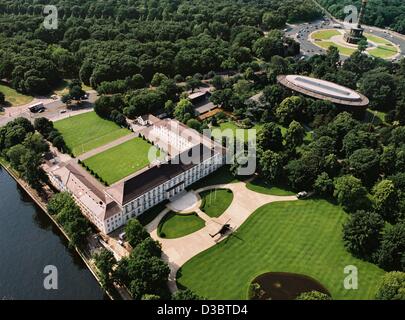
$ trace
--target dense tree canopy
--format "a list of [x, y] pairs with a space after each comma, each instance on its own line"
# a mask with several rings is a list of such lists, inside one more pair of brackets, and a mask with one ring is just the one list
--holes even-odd
[[[374, 0], [369, 2], [367, 8], [367, 13], [365, 16], [365, 24], [374, 25], [380, 27], [389, 27], [398, 32], [405, 34], [405, 17], [403, 13], [405, 12], [405, 3], [401, 0]], [[340, 19], [343, 19], [347, 16], [343, 9], [347, 5], [355, 5], [360, 9], [361, 0], [318, 0], [327, 10]]]
[[[98, 88], [105, 93], [118, 93], [128, 89], [143, 87], [138, 75], [150, 82], [156, 73], [169, 77], [180, 76], [193, 76], [198, 73], [204, 74], [211, 71], [237, 68], [239, 64], [252, 61], [255, 53], [266, 59], [275, 54], [285, 55], [290, 53], [284, 46], [283, 36], [275, 33], [270, 37], [264, 37], [263, 30], [282, 28], [286, 21], [309, 20], [319, 16], [320, 12], [309, 0], [289, 1], [252, 0], [236, 3], [230, 0], [210, 1], [197, 0], [161, 1], [127, 1], [113, 0], [98, 2], [90, 0], [60, 0], [51, 2], [58, 8], [58, 30], [46, 30], [42, 24], [44, 6], [47, 2], [28, 0], [4, 0], [0, 6], [0, 79], [9, 79], [14, 88], [21, 92], [32, 94], [46, 94], [63, 78], [80, 78], [85, 84]], [[192, 86], [193, 78], [188, 83]]]
[[381, 300], [405, 300], [405, 272], [391, 272], [384, 275], [381, 281], [380, 285], [376, 294], [376, 299]]

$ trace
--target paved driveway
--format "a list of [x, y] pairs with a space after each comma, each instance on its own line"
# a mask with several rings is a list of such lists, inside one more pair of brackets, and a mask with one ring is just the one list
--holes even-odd
[[296, 196], [275, 196], [262, 194], [249, 190], [243, 182], [239, 182], [231, 184], [211, 186], [196, 190], [197, 193], [208, 190], [219, 188], [224, 188], [232, 190], [234, 194], [233, 201], [227, 210], [218, 218], [211, 218], [206, 215], [202, 217], [206, 222], [206, 226], [198, 231], [194, 233], [178, 239], [163, 239], [157, 236], [157, 228], [160, 221], [171, 209], [166, 209], [160, 213], [158, 217], [148, 225], [146, 227], [152, 238], [158, 241], [162, 244], [163, 256], [164, 260], [168, 262], [171, 272], [169, 278], [169, 287], [172, 292], [177, 291], [176, 280], [176, 275], [179, 268], [194, 256], [207, 249], [213, 246], [219, 241], [223, 240], [219, 235], [214, 238], [210, 236], [216, 234], [221, 228], [223, 224], [229, 223], [234, 231], [239, 228], [255, 210], [264, 205], [272, 202], [285, 201], [293, 201], [297, 200]]

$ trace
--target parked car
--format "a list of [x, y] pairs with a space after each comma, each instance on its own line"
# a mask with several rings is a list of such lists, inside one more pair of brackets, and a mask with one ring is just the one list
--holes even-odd
[[45, 107], [44, 107], [43, 103], [40, 103], [36, 104], [28, 108], [30, 112], [35, 113], [40, 113], [45, 111]]
[[304, 198], [308, 196], [308, 192], [304, 191], [302, 191], [297, 194], [297, 198], [300, 199]]
[[61, 109], [60, 114], [63, 114], [67, 112], [67, 110], [62, 110]]
[[119, 245], [124, 246], [124, 242], [121, 240], [119, 240], [118, 243]]

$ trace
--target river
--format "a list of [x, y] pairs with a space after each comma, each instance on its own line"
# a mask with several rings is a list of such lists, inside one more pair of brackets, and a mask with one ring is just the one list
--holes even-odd
[[[26, 193], [0, 165], [0, 299], [37, 299], [41, 300], [50, 299], [86, 299], [95, 300], [106, 299], [107, 297], [96, 280], [76, 252], [68, 247], [68, 242], [45, 214], [30, 198]], [[58, 289], [44, 289], [44, 281], [47, 276], [44, 272], [44, 268], [49, 265], [56, 266], [57, 276], [53, 278], [53, 284], [57, 284]]]

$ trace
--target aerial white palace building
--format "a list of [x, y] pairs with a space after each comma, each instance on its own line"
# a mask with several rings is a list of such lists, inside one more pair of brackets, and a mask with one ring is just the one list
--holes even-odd
[[159, 203], [172, 198], [184, 192], [185, 188], [216, 170], [224, 164], [225, 154], [225, 149], [218, 143], [177, 121], [172, 119], [165, 119], [161, 120], [150, 115], [137, 118], [137, 133], [165, 153], [164, 159], [151, 162], [149, 166], [108, 187], [104, 186], [74, 160], [63, 162], [55, 158], [47, 163], [45, 167], [51, 182], [58, 190], [70, 192], [88, 219], [101, 231], [107, 234], [126, 224], [128, 220], [138, 216]]

